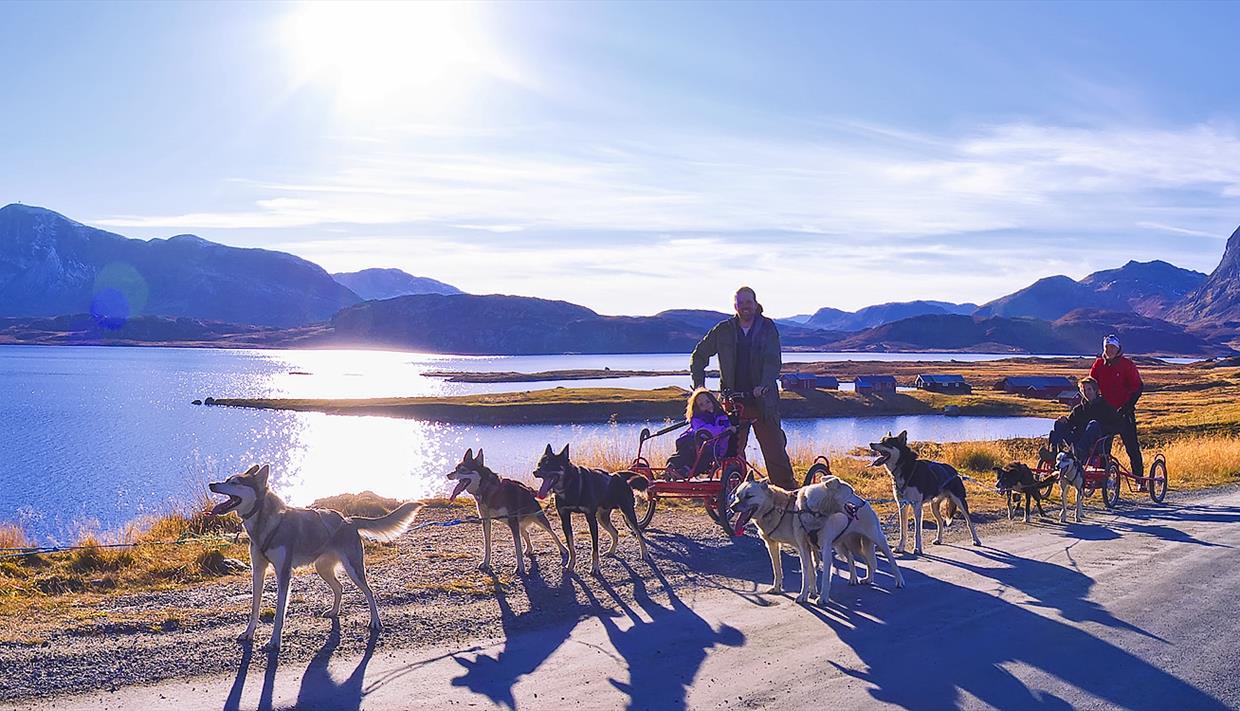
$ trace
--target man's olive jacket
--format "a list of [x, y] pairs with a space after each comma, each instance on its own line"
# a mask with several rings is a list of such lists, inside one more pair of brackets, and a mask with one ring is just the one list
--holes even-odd
[[[778, 331], [774, 322], [765, 316], [757, 315], [754, 321], [750, 354], [750, 373], [756, 385], [766, 386], [767, 391], [761, 400], [763, 418], [769, 420], [778, 420], [778, 403], [779, 399], [778, 378], [782, 366], [781, 349]], [[738, 318], [734, 316], [717, 324], [705, 335], [692, 352], [690, 368], [694, 387], [702, 387], [705, 382], [705, 371], [711, 357], [718, 356], [722, 390], [734, 389], [736, 379], [737, 337], [740, 327]]]

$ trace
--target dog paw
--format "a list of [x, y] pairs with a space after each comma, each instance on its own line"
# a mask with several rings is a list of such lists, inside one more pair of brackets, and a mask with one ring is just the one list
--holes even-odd
[[603, 557], [610, 558], [615, 558], [619, 554], [614, 550], [609, 550], [603, 554]]
[[328, 608], [319, 613], [318, 617], [323, 618], [337, 618], [339, 615], [339, 610], [334, 608]]
[[595, 577], [602, 577], [602, 573], [600, 568], [596, 566], [591, 569], [591, 575]]
[[764, 590], [765, 594], [782, 594], [783, 591], [782, 586], [772, 586]]
[[806, 593], [801, 593], [795, 599], [796, 604], [804, 604], [808, 601], [809, 595]]
[[482, 562], [477, 567], [478, 572], [491, 572], [491, 567], [488, 562]]
[[374, 632], [380, 632], [383, 630], [383, 626], [379, 619], [376, 618], [371, 620], [368, 624], [368, 628]]
[[514, 575], [521, 577], [525, 577], [526, 573], [526, 568], [522, 566], [518, 566], [513, 569]]
[[265, 653], [279, 652], [279, 642], [276, 640], [270, 640], [261, 647], [261, 651]]
[[905, 582], [902, 577], [896, 580], [895, 587], [898, 588], [904, 588], [905, 586]]
[[975, 538], [973, 541], [973, 546], [977, 547], [981, 547], [983, 545], [982, 544], [980, 540]]
[[240, 643], [249, 643], [253, 641], [254, 631], [248, 630], [240, 634], [237, 638], [236, 636], [236, 641]]

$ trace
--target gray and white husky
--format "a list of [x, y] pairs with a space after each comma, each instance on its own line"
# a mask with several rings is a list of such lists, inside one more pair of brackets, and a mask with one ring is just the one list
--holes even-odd
[[237, 640], [247, 642], [253, 639], [259, 616], [264, 580], [268, 564], [274, 568], [277, 581], [277, 602], [271, 640], [263, 647], [263, 651], [279, 651], [293, 568], [312, 564], [334, 593], [333, 605], [321, 614], [325, 617], [338, 617], [343, 588], [334, 572], [340, 566], [364, 594], [369, 604], [370, 616], [369, 627], [376, 632], [382, 629], [375, 597], [367, 582], [361, 536], [376, 540], [392, 540], [408, 529], [423, 504], [410, 502], [403, 504], [385, 516], [375, 518], [349, 517], [333, 510], [289, 507], [268, 488], [269, 465], [255, 465], [245, 472], [208, 485], [210, 491], [230, 497], [212, 509], [211, 514], [219, 516], [235, 510], [240, 516], [249, 538], [253, 585], [252, 608], [248, 626]]

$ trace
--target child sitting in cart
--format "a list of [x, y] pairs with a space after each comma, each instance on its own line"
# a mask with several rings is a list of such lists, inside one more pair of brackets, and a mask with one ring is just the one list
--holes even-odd
[[[709, 472], [718, 458], [726, 457], [733, 446], [735, 429], [729, 416], [713, 393], [705, 388], [697, 388], [690, 394], [686, 408], [685, 418], [689, 423], [689, 428], [676, 439], [676, 453], [667, 460], [666, 472], [669, 479], [687, 479], [702, 473]], [[699, 451], [705, 443], [713, 440], [713, 445], [705, 447], [699, 459]]]

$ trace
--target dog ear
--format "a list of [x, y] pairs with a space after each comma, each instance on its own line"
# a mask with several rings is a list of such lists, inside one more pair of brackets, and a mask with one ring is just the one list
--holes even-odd
[[566, 443], [562, 451], [560, 452], [559, 457], [567, 461], [569, 458], [569, 445]]
[[474, 461], [476, 465], [480, 466], [484, 466], [484, 455], [483, 450], [484, 449], [480, 448]]
[[547, 443], [544, 455], [549, 457], [554, 455], [554, 453], [551, 445]]
[[270, 472], [270, 468], [268, 464], [263, 464], [254, 477], [259, 483], [260, 488], [266, 488], [268, 477]]
[[468, 463], [473, 461], [473, 452], [472, 448], [468, 448], [464, 455], [464, 461]]
[[244, 477], [248, 477], [252, 476], [258, 472], [260, 468], [260, 465], [254, 464], [241, 475]]
[[897, 438], [901, 444], [907, 444], [907, 430], [903, 430], [897, 437]]

